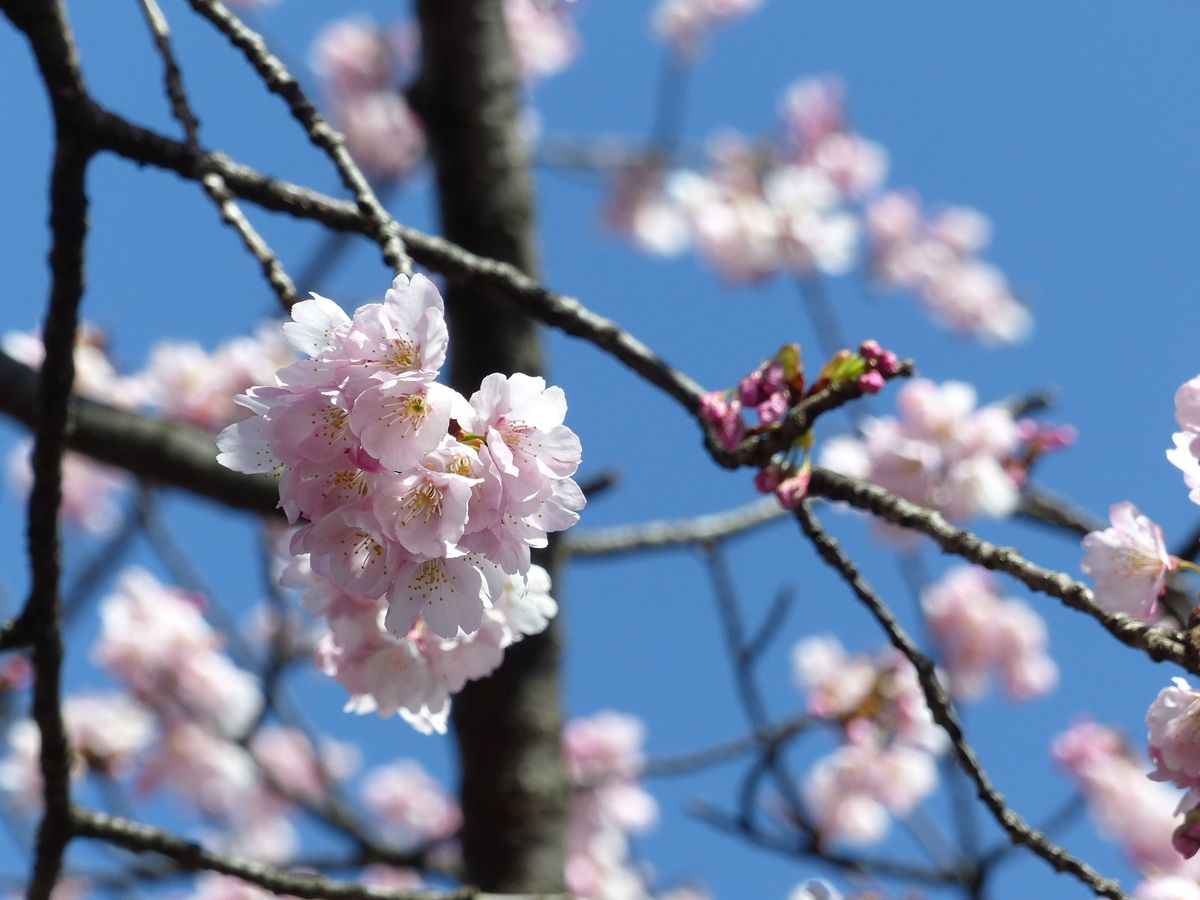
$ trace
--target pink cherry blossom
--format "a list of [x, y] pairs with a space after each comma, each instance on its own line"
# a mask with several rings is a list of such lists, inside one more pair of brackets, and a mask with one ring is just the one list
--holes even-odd
[[403, 846], [414, 846], [429, 841], [445, 840], [455, 835], [462, 823], [462, 815], [457, 804], [417, 762], [401, 760], [370, 770], [362, 783], [362, 800], [374, 817], [382, 823], [390, 838]]
[[653, 24], [657, 33], [678, 56], [690, 58], [699, 54], [710, 32], [717, 26], [751, 12], [761, 4], [761, 0], [661, 0], [654, 12]]
[[1175, 396], [1176, 408], [1176, 418], [1183, 431], [1173, 435], [1174, 448], [1167, 451], [1166, 455], [1169, 461], [1183, 472], [1186, 483], [1190, 490], [1189, 498], [1196, 503], [1200, 503], [1200, 375], [1181, 385]]
[[953, 569], [937, 582], [922, 592], [921, 603], [932, 635], [939, 647], [952, 689], [961, 697], [971, 699], [981, 697], [993, 670], [1000, 676], [1010, 697], [1026, 699], [1045, 693], [1057, 684], [1057, 667], [1046, 651], [1048, 641], [1045, 626], [1040, 617], [1027, 604], [1000, 596], [993, 576], [981, 569], [967, 565]]
[[934, 758], [922, 749], [895, 743], [884, 750], [865, 742], [847, 744], [820, 760], [811, 768], [805, 781], [804, 794], [817, 828], [825, 838], [855, 844], [874, 843], [886, 835], [891, 815], [904, 816], [935, 788], [937, 780]]
[[1149, 728], [1148, 740], [1150, 757], [1156, 768], [1152, 776], [1155, 780], [1168, 781], [1182, 788], [1200, 787], [1200, 692], [1191, 688], [1183, 678], [1175, 677], [1172, 681], [1172, 685], [1161, 690], [1147, 712], [1146, 720]]
[[1031, 317], [1027, 309], [1017, 300], [1004, 275], [995, 267], [978, 259], [976, 255], [988, 243], [990, 229], [986, 219], [973, 209], [949, 208], [925, 219], [915, 194], [892, 192], [873, 200], [866, 210], [866, 230], [871, 248], [871, 263], [874, 276], [882, 286], [912, 291], [941, 323], [952, 330], [991, 343], [1012, 343], [1023, 339], [1031, 329]]
[[1200, 882], [1193, 878], [1173, 875], [1153, 876], [1138, 886], [1133, 895], [1136, 900], [1200, 900]]
[[522, 80], [530, 82], [554, 75], [566, 68], [579, 54], [580, 39], [568, 12], [560, 7], [547, 7], [532, 0], [504, 0], [504, 13], [517, 70]]
[[1010, 413], [998, 405], [976, 409], [976, 391], [964, 383], [948, 382], [941, 385], [920, 378], [907, 383], [897, 395], [898, 417], [869, 418], [862, 423], [862, 439], [843, 438], [829, 442], [820, 455], [822, 465], [852, 476], [861, 477], [918, 504], [940, 510], [953, 519], [964, 519], [979, 515], [1004, 516], [1017, 507], [1018, 487], [1006, 465], [1019, 446], [1020, 433]]
[[1089, 533], [1081, 542], [1086, 554], [1080, 567], [1096, 581], [1095, 603], [1107, 612], [1121, 612], [1149, 622], [1156, 619], [1160, 611], [1158, 600], [1165, 590], [1167, 575], [1178, 566], [1167, 550], [1161, 528], [1144, 515], [1131, 502], [1121, 502], [1110, 507], [1111, 528]]
[[1168, 788], [1147, 778], [1148, 762], [1133, 752], [1128, 742], [1115, 729], [1085, 720], [1073, 726], [1054, 740], [1053, 756], [1077, 784], [1086, 800], [1090, 814], [1104, 834], [1121, 846], [1133, 864], [1144, 873], [1190, 873], [1200, 876], [1200, 867], [1184, 858], [1172, 845], [1175, 817], [1176, 797]]

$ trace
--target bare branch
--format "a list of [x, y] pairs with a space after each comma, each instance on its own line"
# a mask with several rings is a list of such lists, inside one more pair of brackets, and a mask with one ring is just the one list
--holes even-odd
[[233, 198], [220, 174], [205, 170], [199, 140], [199, 121], [192, 109], [183, 82], [183, 78], [172, 48], [168, 23], [155, 0], [139, 0], [164, 69], [164, 83], [172, 114], [184, 130], [186, 143], [195, 161], [197, 176], [205, 191], [217, 207], [222, 219], [236, 230], [246, 248], [257, 260], [270, 286], [286, 311], [299, 299], [294, 285], [277, 256], [245, 216]]
[[[293, 872], [205, 849], [200, 845], [147, 825], [85, 809], [75, 808], [71, 815], [78, 836], [104, 840], [136, 853], [154, 853], [170, 858], [182, 869], [190, 871], [212, 871], [236, 877], [280, 894], [323, 900], [501, 900], [502, 895], [484, 893], [469, 887], [442, 892], [415, 890], [391, 890], [331, 879], [324, 876]], [[544, 894], [540, 895], [507, 895], [505, 900], [570, 900], [566, 894]]]
[[812, 514], [806, 500], [794, 511], [798, 523], [819, 554], [842, 578], [884, 629], [894, 647], [906, 656], [914, 666], [927, 703], [934, 719], [949, 737], [960, 765], [975, 784], [980, 800], [1014, 842], [1024, 845], [1046, 861], [1057, 871], [1072, 874], [1098, 895], [1114, 898], [1124, 897], [1118, 882], [1104, 877], [1033, 828], [1017, 813], [1009, 807], [1001, 794], [995, 789], [963, 732], [950, 700], [938, 679], [933, 661], [921, 652], [886, 605], [865, 580], [834, 538], [825, 532]]
[[[181, 488], [235, 508], [263, 514], [277, 513], [278, 496], [277, 479], [268, 475], [248, 476], [225, 468], [216, 462], [216, 445], [211, 435], [188, 425], [149, 417], [77, 396], [71, 399], [70, 425], [66, 438], [68, 447], [102, 462], [131, 472], [148, 482]], [[41, 377], [33, 370], [0, 352], [0, 412], [34, 429], [39, 419], [36, 398]]]
[[815, 467], [810, 485], [810, 496], [843, 501], [856, 508], [867, 511], [893, 524], [920, 532], [932, 538], [942, 549], [988, 569], [1005, 572], [1021, 581], [1032, 590], [1058, 598], [1066, 605], [1093, 618], [1122, 643], [1143, 650], [1155, 661], [1171, 661], [1193, 672], [1200, 672], [1200, 666], [1188, 650], [1182, 633], [1148, 625], [1127, 615], [1107, 613], [1097, 606], [1091, 588], [1063, 573], [1043, 568], [1027, 560], [1013, 548], [997, 546], [947, 522], [940, 513], [911, 503], [876, 486]]
[[602, 557], [682, 546], [689, 546], [721, 540], [753, 531], [782, 517], [786, 513], [772, 496], [723, 512], [686, 519], [648, 521], [635, 525], [588, 529], [574, 532], [564, 539], [567, 554], [577, 557]]
[[880, 858], [850, 856], [819, 846], [805, 837], [793, 835], [778, 835], [755, 827], [704, 802], [695, 801], [690, 805], [689, 812], [704, 823], [734, 836], [739, 837], [760, 848], [790, 857], [812, 859], [842, 872], [865, 873], [923, 884], [955, 884], [964, 882], [965, 872], [952, 868], [925, 868], [904, 861]]
[[412, 263], [408, 255], [396, 221], [383, 207], [369, 182], [345, 148], [344, 137], [320, 115], [299, 84], [280, 59], [270, 52], [261, 36], [247, 26], [218, 0], [189, 0], [193, 9], [209, 21], [240, 51], [254, 68], [270, 91], [284, 99], [294, 117], [304, 128], [313, 144], [324, 150], [334, 164], [344, 185], [354, 196], [362, 216], [370, 227], [370, 232], [380, 246], [385, 262], [399, 274], [412, 275]]

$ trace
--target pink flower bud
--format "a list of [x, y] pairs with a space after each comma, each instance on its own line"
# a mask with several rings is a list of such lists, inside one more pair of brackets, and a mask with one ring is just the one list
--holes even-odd
[[865, 393], [872, 394], [877, 393], [884, 387], [885, 379], [879, 371], [871, 370], [861, 375], [858, 380], [858, 384], [861, 390]]
[[797, 508], [806, 495], [811, 477], [811, 470], [806, 468], [797, 471], [792, 475], [779, 483], [775, 490], [776, 496], [783, 508], [791, 510]]
[[766, 425], [772, 425], [782, 420], [788, 412], [788, 403], [785, 393], [775, 393], [756, 406], [756, 410], [761, 422]]
[[880, 358], [884, 352], [880, 344], [874, 340], [867, 340], [862, 342], [859, 348], [859, 354], [865, 359], [869, 361], [876, 360]]
[[760, 493], [773, 493], [783, 480], [784, 474], [782, 468], [777, 464], [772, 463], [764, 467], [755, 475], [754, 482], [757, 489]]

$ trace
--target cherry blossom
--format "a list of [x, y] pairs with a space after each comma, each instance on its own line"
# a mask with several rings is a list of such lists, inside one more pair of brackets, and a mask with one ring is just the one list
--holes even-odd
[[1165, 590], [1167, 575], [1177, 568], [1178, 562], [1168, 553], [1161, 528], [1144, 515], [1129, 501], [1110, 506], [1110, 528], [1088, 534], [1081, 543], [1086, 553], [1080, 567], [1096, 581], [1095, 603], [1107, 612], [1121, 612], [1146, 621], [1154, 621], [1161, 613], [1158, 601]]
[[1200, 867], [1184, 858], [1172, 847], [1172, 834], [1175, 828], [1176, 797], [1168, 788], [1147, 778], [1148, 764], [1115, 729], [1089, 721], [1081, 721], [1057, 737], [1052, 748], [1054, 759], [1077, 783], [1087, 801], [1089, 812], [1103, 833], [1122, 847], [1134, 865], [1144, 873], [1200, 873]]
[[1057, 685], [1058, 667], [1047, 653], [1048, 636], [1042, 618], [1028, 605], [1018, 600], [1002, 598], [990, 573], [976, 567], [961, 566], [950, 570], [942, 579], [922, 591], [921, 604], [932, 636], [938, 645], [951, 687], [957, 695], [969, 699], [981, 697], [993, 670], [999, 675], [1009, 696], [1015, 699], [1028, 699], [1045, 693]]
[[1200, 503], [1200, 375], [1180, 386], [1175, 397], [1177, 422], [1184, 430], [1173, 435], [1174, 448], [1166, 452], [1168, 460], [1183, 472], [1185, 481], [1190, 490], [1189, 497], [1194, 503]]
[[650, 893], [628, 858], [627, 835], [647, 831], [657, 820], [657, 803], [635, 780], [641, 764], [641, 748], [645, 726], [635, 717], [613, 712], [602, 712], [590, 717], [570, 721], [564, 729], [563, 747], [568, 773], [576, 788], [567, 833], [567, 884], [573, 895], [600, 900], [611, 897], [650, 898]]
[[698, 55], [709, 33], [717, 26], [752, 12], [761, 4], [761, 0], [660, 0], [654, 12], [653, 24], [658, 35], [681, 57], [689, 58]]
[[517, 70], [523, 81], [530, 82], [554, 75], [566, 68], [579, 55], [580, 39], [567, 10], [561, 5], [548, 5], [531, 0], [505, 0], [504, 13]]
[[418, 763], [407, 760], [401, 760], [370, 770], [361, 785], [364, 804], [381, 823], [391, 838], [403, 846], [413, 847], [424, 842], [448, 839], [456, 834], [462, 823], [462, 815], [457, 804]]
[[898, 417], [868, 418], [861, 423], [862, 439], [846, 437], [829, 440], [822, 449], [820, 464], [848, 475], [863, 478], [915, 503], [942, 511], [951, 518], [964, 519], [978, 515], [1005, 516], [1017, 506], [1018, 488], [1008, 464], [1016, 455], [1020, 441], [1020, 432], [1009, 411], [997, 405], [976, 409], [976, 391], [962, 382], [937, 383], [917, 378], [902, 388], [897, 397]]
[[891, 192], [872, 201], [865, 211], [865, 225], [870, 247], [872, 274], [882, 286], [912, 291], [938, 320], [951, 330], [992, 343], [1013, 343], [1026, 337], [1032, 325], [1028, 310], [1016, 299], [1004, 275], [995, 267], [976, 258], [990, 238], [988, 221], [974, 209], [947, 208], [925, 219], [916, 196], [910, 192]]

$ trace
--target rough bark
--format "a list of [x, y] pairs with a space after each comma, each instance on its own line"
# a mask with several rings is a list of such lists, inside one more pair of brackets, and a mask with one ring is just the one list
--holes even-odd
[[[471, 684], [455, 699], [453, 719], [461, 763], [461, 800], [464, 814], [463, 849], [468, 879], [486, 890], [502, 892], [554, 891], [563, 888], [565, 822], [569, 797], [561, 758], [560, 635], [554, 622], [548, 630], [511, 648], [502, 667], [489, 679]], [[418, 0], [424, 70], [412, 97], [427, 126], [436, 173], [442, 229], [448, 239], [473, 252], [513, 264], [530, 276], [537, 276], [533, 232], [533, 191], [527, 158], [516, 131], [519, 93], [500, 0]], [[451, 284], [446, 295], [451, 335], [451, 384], [469, 395], [489, 372], [543, 374], [541, 344], [536, 324], [478, 284], [468, 287]]]

